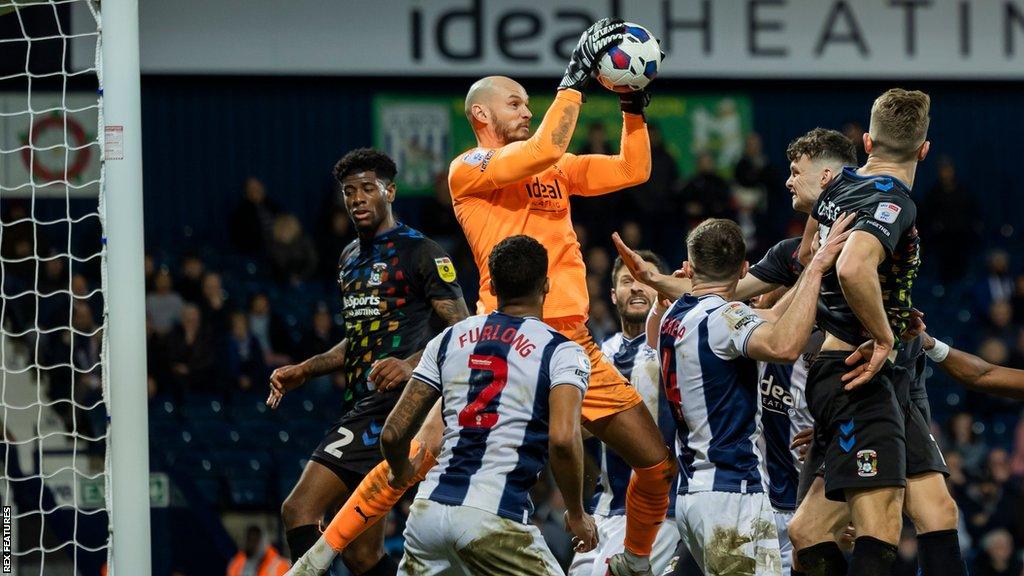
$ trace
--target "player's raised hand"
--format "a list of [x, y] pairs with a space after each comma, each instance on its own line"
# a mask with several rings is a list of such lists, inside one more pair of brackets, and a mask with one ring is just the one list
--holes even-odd
[[912, 341], [920, 335], [925, 333], [927, 327], [923, 320], [924, 316], [923, 312], [915, 308], [909, 314], [907, 327], [901, 335], [901, 340], [905, 342]]
[[289, 365], [280, 367], [274, 370], [270, 377], [270, 393], [265, 403], [272, 409], [276, 409], [285, 394], [290, 391], [304, 384], [309, 377], [300, 363], [299, 365]]
[[368, 378], [380, 392], [391, 390], [403, 386], [408, 381], [412, 374], [414, 366], [405, 360], [390, 357], [375, 362], [371, 368]]
[[621, 42], [625, 33], [625, 26], [623, 20], [616, 18], [606, 18], [596, 22], [582, 34], [578, 43], [572, 54], [564, 76], [558, 89], [573, 89], [583, 93], [601, 55], [611, 47]]
[[821, 272], [826, 272], [834, 266], [840, 255], [844, 246], [852, 231], [848, 230], [856, 218], [856, 213], [851, 212], [840, 216], [833, 224], [825, 241], [814, 254], [808, 266], [817, 266]]
[[624, 264], [629, 271], [631, 275], [635, 280], [648, 285], [652, 285], [656, 271], [646, 266], [646, 261], [635, 251], [624, 243], [617, 231], [612, 234], [613, 243]]
[[573, 535], [571, 541], [575, 552], [580, 553], [588, 552], [596, 548], [599, 541], [598, 534], [595, 521], [591, 515], [586, 513], [577, 516], [572, 515], [566, 510], [565, 517], [566, 529]]

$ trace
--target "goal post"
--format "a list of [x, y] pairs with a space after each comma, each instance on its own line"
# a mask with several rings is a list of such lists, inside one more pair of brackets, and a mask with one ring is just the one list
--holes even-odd
[[142, 165], [138, 12], [138, 0], [103, 0], [101, 4], [101, 52], [100, 83], [102, 98], [101, 115], [104, 167], [100, 211], [104, 226], [106, 251], [104, 271], [106, 313], [108, 322], [105, 366], [108, 376], [110, 427], [107, 493], [108, 508], [111, 520], [110, 576], [145, 576], [151, 573], [151, 561], [145, 307]]
[[149, 450], [146, 354], [138, 7], [137, 0], [0, 0], [0, 439], [0, 483], [4, 544], [0, 574], [63, 576], [148, 576], [151, 572]]

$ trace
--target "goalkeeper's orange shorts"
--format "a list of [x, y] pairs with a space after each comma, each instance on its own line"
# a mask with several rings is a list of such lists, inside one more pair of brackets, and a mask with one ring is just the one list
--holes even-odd
[[578, 317], [546, 319], [544, 321], [563, 335], [582, 346], [588, 355], [591, 363], [591, 374], [587, 391], [583, 399], [581, 414], [583, 422], [595, 421], [627, 410], [642, 402], [642, 398], [626, 379], [604, 355], [593, 339], [585, 324], [585, 319]]

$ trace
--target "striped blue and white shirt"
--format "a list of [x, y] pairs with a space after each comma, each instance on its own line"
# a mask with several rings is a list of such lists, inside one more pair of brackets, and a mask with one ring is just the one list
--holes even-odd
[[808, 408], [806, 394], [806, 381], [810, 363], [817, 354], [824, 339], [824, 333], [819, 330], [814, 330], [803, 353], [793, 365], [758, 362], [764, 448], [768, 481], [768, 492], [772, 506], [777, 510], [789, 512], [796, 509], [801, 464], [798, 452], [789, 448], [794, 436], [802, 430], [813, 426], [813, 419]]
[[[647, 346], [644, 333], [629, 340], [620, 332], [607, 339], [602, 345], [602, 352], [622, 375], [626, 377], [641, 396], [662, 432], [665, 443], [670, 446], [674, 443], [675, 423], [668, 405], [668, 401], [660, 384], [660, 364], [655, 350]], [[586, 440], [588, 452], [600, 466], [600, 476], [591, 504], [592, 514], [600, 516], [611, 516], [624, 515], [626, 494], [632, 471], [630, 466], [617, 454], [595, 438]], [[669, 515], [674, 517], [674, 501], [669, 508]]]
[[413, 377], [438, 389], [442, 395], [444, 430], [442, 450], [434, 467], [420, 486], [417, 497], [444, 504], [473, 507], [522, 523], [527, 523], [534, 509], [528, 494], [548, 460], [549, 390], [560, 385], [575, 386], [585, 393], [590, 375], [589, 359], [582, 348], [539, 320], [494, 312], [488, 315], [473, 316], [446, 329], [427, 345]]
[[680, 467], [679, 494], [712, 491], [743, 493], [763, 492], [764, 470], [764, 453], [758, 441], [761, 435], [760, 404], [758, 395], [756, 362], [745, 357], [747, 342], [751, 334], [764, 320], [746, 305], [738, 302], [727, 302], [718, 295], [695, 296], [688, 294], [675, 302], [661, 320], [659, 343], [664, 385], [677, 422], [676, 449]]

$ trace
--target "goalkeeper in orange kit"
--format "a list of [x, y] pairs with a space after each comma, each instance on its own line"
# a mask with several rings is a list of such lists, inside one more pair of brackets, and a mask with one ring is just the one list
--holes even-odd
[[[544, 305], [544, 321], [586, 349], [593, 368], [582, 408], [582, 421], [587, 430], [617, 452], [634, 470], [627, 493], [625, 552], [609, 559], [609, 574], [616, 576], [650, 575], [649, 554], [668, 505], [668, 493], [677, 467], [658, 429], [637, 392], [601, 353], [585, 326], [589, 310], [585, 267], [570, 217], [570, 195], [597, 196], [646, 182], [652, 165], [644, 110], [650, 98], [644, 91], [620, 95], [623, 123], [620, 155], [575, 155], [566, 153], [584, 99], [583, 92], [601, 54], [621, 40], [624, 29], [622, 21], [605, 19], [586, 30], [576, 47], [556, 97], [535, 134], [530, 135], [531, 113], [525, 88], [507, 77], [486, 77], [471, 85], [464, 108], [479, 145], [451, 161], [449, 179], [455, 213], [471, 246], [481, 276], [480, 304], [488, 313], [496, 308], [486, 262], [492, 248], [505, 237], [522, 234], [538, 239], [548, 251], [551, 288]], [[440, 413], [437, 407], [413, 445], [409, 462], [400, 470], [390, 470], [385, 462], [370, 472], [326, 530], [323, 539], [296, 565], [295, 574], [306, 574], [310, 566], [324, 566], [326, 560], [388, 511], [410, 485], [422, 478], [433, 464], [441, 434]]]

